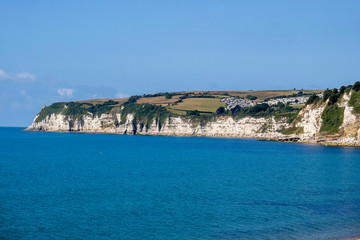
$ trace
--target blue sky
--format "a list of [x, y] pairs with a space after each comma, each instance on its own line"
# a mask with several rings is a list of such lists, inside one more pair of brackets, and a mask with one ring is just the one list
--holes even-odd
[[225, 1], [197, 0], [185, 1], [32, 1], [5, 0], [0, 2], [0, 126], [28, 126], [41, 107], [56, 101], [64, 101], [94, 98], [109, 98], [147, 93], [189, 90], [224, 90], [309, 89], [330, 88], [351, 84], [360, 79], [360, 14], [360, 1], [295, 1]]

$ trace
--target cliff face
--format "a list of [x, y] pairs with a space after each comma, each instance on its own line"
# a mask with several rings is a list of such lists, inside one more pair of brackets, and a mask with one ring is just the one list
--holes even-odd
[[264, 117], [258, 118], [250, 117], [238, 118], [227, 115], [214, 117], [206, 122], [201, 122], [185, 116], [168, 117], [160, 124], [157, 118], [145, 125], [143, 122], [135, 121], [136, 116], [129, 113], [123, 116], [119, 113], [104, 113], [100, 115], [86, 114], [80, 118], [76, 118], [57, 113], [50, 114], [40, 121], [37, 121], [37, 116], [31, 126], [26, 130], [33, 131], [47, 131], [66, 132], [70, 131], [79, 132], [104, 133], [150, 135], [199, 136], [226, 137], [253, 138], [259, 138], [271, 140], [304, 142], [337, 145], [347, 145], [360, 146], [360, 116], [353, 112], [353, 107], [349, 106], [349, 101], [351, 97], [351, 92], [343, 95], [335, 105], [343, 114], [340, 125], [335, 132], [331, 132], [324, 131], [323, 114], [325, 110], [329, 107], [327, 102], [321, 101], [315, 104], [309, 104], [300, 111], [294, 121], [290, 125], [287, 118]]
[[325, 131], [322, 131], [321, 127], [323, 126], [323, 120], [322, 116], [326, 107], [328, 106], [328, 102], [312, 105], [314, 104], [308, 105], [300, 111], [297, 118], [293, 121], [292, 126], [302, 129], [302, 133], [297, 135], [303, 142], [318, 143], [322, 143], [332, 145], [349, 145], [360, 146], [360, 115], [354, 113], [354, 107], [349, 106], [349, 101], [351, 97], [352, 92], [349, 93], [345, 93], [339, 100], [336, 105], [343, 110], [342, 122], [337, 132], [330, 134]]
[[45, 131], [66, 132], [70, 131], [79, 132], [106, 133], [128, 134], [149, 135], [175, 135], [179, 136], [186, 135], [204, 136], [225, 137], [263, 138], [274, 138], [284, 136], [279, 132], [289, 126], [285, 118], [277, 121], [273, 118], [257, 118], [247, 117], [239, 119], [234, 119], [229, 116], [223, 116], [217, 117], [206, 123], [197, 122], [185, 117], [168, 117], [161, 127], [155, 118], [148, 128], [144, 127], [141, 123], [134, 124], [134, 118], [132, 114], [127, 114], [125, 124], [115, 124], [121, 121], [121, 114], [103, 114], [99, 117], [97, 116], [93, 117], [88, 115], [83, 117], [82, 120], [73, 120], [67, 116], [60, 114], [51, 114], [43, 120], [39, 122], [34, 121], [32, 125], [26, 130], [33, 131]]

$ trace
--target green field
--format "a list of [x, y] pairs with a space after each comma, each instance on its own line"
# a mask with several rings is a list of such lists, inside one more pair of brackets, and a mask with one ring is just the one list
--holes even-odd
[[[280, 96], [286, 96], [298, 93], [299, 90], [269, 90], [267, 91], [200, 91], [184, 92], [164, 93], [152, 94], [137, 96], [136, 103], [141, 104], [150, 104], [163, 106], [168, 110], [173, 113], [181, 115], [186, 115], [188, 111], [199, 111], [201, 115], [207, 115], [215, 113], [219, 107], [225, 107], [225, 103], [219, 101], [223, 98], [230, 97], [240, 97], [245, 98], [249, 95], [258, 97], [255, 101], [259, 102], [269, 98], [272, 98]], [[118, 102], [114, 107], [118, 107], [130, 99], [128, 98], [118, 98], [116, 99], [95, 99], [80, 101], [76, 101], [79, 103], [89, 103], [93, 105], [100, 105], [107, 101], [112, 100]], [[301, 90], [305, 94], [321, 93], [324, 90]], [[293, 105], [294, 108], [299, 109], [304, 106], [299, 104], [300, 105]], [[85, 105], [84, 108], [91, 107]]]
[[210, 92], [213, 94], [221, 94], [226, 93], [232, 96], [236, 96], [244, 98], [249, 95], [255, 96], [258, 98], [254, 101], [260, 102], [258, 101], [263, 101], [268, 98], [272, 98], [280, 96], [286, 96], [298, 93], [300, 91], [301, 91], [305, 94], [321, 93], [324, 90], [266, 90], [262, 91], [222, 91]]
[[83, 103], [89, 103], [94, 105], [99, 104], [103, 104], [103, 103], [108, 101], [110, 100], [115, 101], [120, 103], [116, 104], [116, 106], [119, 106], [128, 100], [128, 98], [116, 98], [112, 99], [96, 99], [84, 100], [76, 101], [74, 102]]
[[206, 112], [215, 113], [215, 112], [220, 106], [225, 107], [225, 103], [219, 101], [221, 100], [217, 98], [187, 98], [189, 99], [184, 99], [183, 102], [179, 103], [176, 105], [167, 107], [170, 111], [174, 111], [178, 113], [182, 111], [186, 113], [187, 110], [192, 111], [197, 110], [201, 112]]
[[179, 97], [182, 95], [175, 95], [170, 99], [166, 99], [165, 96], [149, 97], [144, 97], [137, 100], [137, 103], [142, 104], [142, 103], [157, 104], [164, 104], [173, 103], [179, 100]]

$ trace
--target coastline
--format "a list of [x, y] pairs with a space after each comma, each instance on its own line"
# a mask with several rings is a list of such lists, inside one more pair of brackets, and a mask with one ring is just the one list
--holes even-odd
[[[225, 138], [248, 139], [254, 139], [257, 141], [270, 141], [275, 142], [296, 143], [327, 146], [340, 147], [360, 147], [360, 143], [356, 142], [352, 142], [337, 141], [338, 139], [314, 138], [303, 139], [299, 137], [277, 138], [265, 138], [253, 136], [248, 136], [226, 135], [222, 135], [190, 134], [172, 134], [156, 133], [158, 134], [148, 133], [126, 134], [120, 132], [98, 131], [48, 131], [50, 130], [43, 131], [32, 129], [26, 128], [21, 131], [42, 132], [65, 133], [72, 133], [95, 134], [107, 134], [124, 135], [128, 135], [137, 136], [135, 135], [144, 136], [157, 136], [190, 137], [202, 137], [221, 138]], [[360, 238], [357, 239], [360, 240]]]
[[318, 138], [320, 139], [313, 138], [315, 139], [307, 140], [300, 140], [302, 139], [297, 140], [279, 139], [257, 139], [260, 141], [270, 141], [279, 142], [296, 143], [309, 144], [326, 146], [345, 147], [360, 147], [360, 143], [354, 142], [352, 143], [346, 142], [330, 141], [323, 139]]

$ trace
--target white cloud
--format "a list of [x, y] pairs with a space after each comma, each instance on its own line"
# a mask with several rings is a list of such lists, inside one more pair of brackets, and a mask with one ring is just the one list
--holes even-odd
[[9, 78], [9, 75], [1, 69], [0, 70], [0, 80], [4, 80]]
[[36, 76], [35, 75], [30, 73], [22, 72], [23, 73], [19, 73], [15, 74], [15, 77], [18, 79], [24, 79], [35, 80], [36, 78]]
[[29, 73], [25, 72], [15, 73], [8, 73], [1, 69], [0, 70], [0, 81], [3, 80], [24, 81], [22, 80], [30, 81], [34, 81], [36, 79], [36, 75]]
[[126, 94], [124, 94], [119, 92], [119, 93], [116, 94], [116, 98], [125, 98], [130, 96]]
[[61, 88], [57, 90], [57, 93], [62, 97], [69, 97], [69, 98], [73, 96], [73, 94], [75, 91], [74, 89], [62, 88]]

